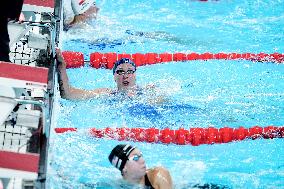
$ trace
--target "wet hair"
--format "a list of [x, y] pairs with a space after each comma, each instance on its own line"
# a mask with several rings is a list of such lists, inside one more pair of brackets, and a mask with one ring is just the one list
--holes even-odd
[[119, 65], [127, 63], [132, 65], [133, 66], [134, 66], [136, 72], [136, 65], [131, 59], [127, 58], [123, 58], [119, 60], [115, 62], [115, 63], [113, 67], [113, 75], [114, 75], [116, 70]]
[[109, 158], [110, 163], [120, 170], [122, 172], [123, 169], [127, 161], [130, 154], [136, 147], [134, 147], [128, 144], [120, 144], [113, 148], [113, 149], [110, 154], [108, 158]]

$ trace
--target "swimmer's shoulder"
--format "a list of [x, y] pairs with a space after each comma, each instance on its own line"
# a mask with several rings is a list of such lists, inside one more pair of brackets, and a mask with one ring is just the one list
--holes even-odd
[[164, 172], [162, 173], [167, 172], [169, 171], [164, 167], [162, 166], [158, 166], [148, 169], [147, 170], [147, 175], [151, 175], [154, 176], [158, 174], [160, 172]]
[[168, 186], [166, 187], [172, 186], [172, 180], [170, 174], [170, 173], [166, 168], [161, 166], [157, 166], [147, 170], [147, 175], [151, 183], [154, 187], [157, 186], [161, 187], [162, 186]]

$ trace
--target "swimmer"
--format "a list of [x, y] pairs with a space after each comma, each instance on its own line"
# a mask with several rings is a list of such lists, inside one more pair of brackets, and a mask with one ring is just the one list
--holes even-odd
[[146, 169], [146, 165], [142, 153], [139, 149], [128, 144], [119, 144], [112, 150], [109, 156], [109, 160], [112, 165], [119, 169], [124, 180], [125, 180], [129, 183], [133, 184], [137, 184], [149, 189], [173, 189], [172, 179], [170, 174], [168, 170], [163, 167], [155, 167], [150, 169]]
[[83, 23], [90, 19], [95, 18], [96, 18], [99, 8], [96, 7], [94, 0], [64, 0], [63, 3], [64, 1], [63, 7], [64, 29], [67, 30], [71, 27], [76, 25], [80, 23]]
[[[66, 63], [63, 58], [60, 49], [56, 49], [57, 55], [58, 66], [59, 80], [59, 84], [61, 97], [66, 99], [73, 100], [79, 100], [95, 98], [100, 96], [118, 94], [122, 94], [131, 97], [140, 94], [142, 90], [147, 90], [148, 93], [153, 92], [154, 86], [152, 85], [148, 85], [143, 88], [138, 87], [136, 84], [136, 64], [132, 60], [127, 58], [123, 58], [114, 63], [113, 70], [113, 76], [116, 83], [117, 87], [116, 89], [106, 88], [100, 88], [92, 90], [85, 90], [72, 87], [69, 83], [68, 76], [66, 72]], [[152, 98], [147, 101], [153, 103], [162, 103], [166, 100], [161, 96], [156, 96], [151, 93], [150, 97]], [[155, 98], [152, 97], [155, 96]]]

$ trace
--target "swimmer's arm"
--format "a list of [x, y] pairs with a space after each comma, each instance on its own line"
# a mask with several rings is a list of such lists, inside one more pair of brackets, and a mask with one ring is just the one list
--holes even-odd
[[153, 185], [156, 189], [172, 189], [173, 187], [172, 179], [170, 174], [168, 170], [163, 167], [156, 167], [155, 169], [155, 173]]
[[91, 90], [85, 90], [72, 87], [69, 83], [68, 74], [67, 76], [66, 67], [66, 62], [65, 62], [61, 53], [60, 49], [56, 49], [57, 58], [58, 64], [59, 88], [61, 97], [67, 99], [72, 100], [76, 100], [87, 99], [97, 97], [101, 95], [107, 95], [111, 93], [112, 91], [111, 89], [107, 88], [102, 88]]
[[67, 26], [71, 23], [73, 22], [74, 18], [75, 15], [73, 10], [72, 8], [72, 4], [71, 0], [64, 0], [63, 3], [63, 14], [64, 24]]
[[112, 93], [112, 90], [107, 88], [102, 88], [91, 90], [85, 90], [72, 87], [70, 87], [68, 92], [65, 96], [61, 97], [66, 99], [73, 100], [81, 100], [93, 98], [99, 97], [103, 95], [108, 95]]
[[87, 19], [87, 17], [83, 14], [78, 14], [80, 15], [75, 15], [73, 21], [72, 19], [72, 23], [71, 21], [69, 25], [71, 26], [81, 23], [85, 22]]
[[81, 14], [75, 15], [72, 21], [69, 25], [72, 26], [77, 24], [86, 22], [88, 19], [92, 18], [96, 18], [97, 14], [99, 10], [99, 8], [98, 8], [94, 5], [95, 6], [91, 6], [88, 10]]

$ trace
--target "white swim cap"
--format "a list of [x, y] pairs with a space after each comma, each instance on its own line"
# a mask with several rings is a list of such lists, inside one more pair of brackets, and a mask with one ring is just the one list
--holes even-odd
[[94, 5], [95, 1], [96, 0], [72, 0], [72, 7], [75, 15], [82, 14], [86, 11], [93, 5]]

